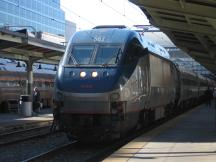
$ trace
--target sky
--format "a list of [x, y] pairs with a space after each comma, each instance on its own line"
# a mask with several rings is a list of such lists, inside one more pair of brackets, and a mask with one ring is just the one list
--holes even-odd
[[[149, 25], [149, 21], [140, 8], [127, 0], [61, 0], [61, 7], [65, 12], [65, 19], [73, 22], [76, 23], [77, 27], [77, 31], [81, 30], [90, 29], [98, 25], [125, 25], [129, 27], [133, 26], [134, 25]], [[163, 46], [174, 46], [174, 45], [166, 35], [161, 32], [157, 32], [155, 33], [146, 33], [145, 36], [151, 40]]]
[[77, 30], [79, 30], [88, 29], [98, 25], [125, 25], [130, 27], [134, 25], [148, 25], [149, 23], [148, 19], [146, 17], [139, 7], [138, 7], [127, 0], [61, 0], [61, 7], [65, 12], [65, 16], [66, 20], [69, 20], [76, 23], [77, 25]]

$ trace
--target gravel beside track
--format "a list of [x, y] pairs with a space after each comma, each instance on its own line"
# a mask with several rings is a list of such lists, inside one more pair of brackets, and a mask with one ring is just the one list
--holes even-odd
[[50, 133], [50, 126], [45, 126], [41, 127], [37, 127], [30, 129], [19, 131], [12, 132], [4, 134], [1, 134], [0, 137], [0, 147], [4, 145], [11, 144], [15, 143], [16, 142], [27, 140], [31, 138], [35, 138], [37, 137], [44, 136]]
[[[100, 161], [122, 146], [138, 136], [150, 130], [169, 120], [165, 119], [154, 123], [148, 127], [139, 131], [130, 131], [129, 136], [127, 134], [125, 139], [123, 138], [114, 142], [108, 143], [99, 143], [101, 144], [93, 143], [81, 143], [77, 142], [76, 144], [69, 147], [62, 151], [58, 151], [54, 154], [42, 160], [41, 159], [38, 161], [53, 162], [95, 162]], [[0, 161], [9, 162], [18, 162], [26, 160], [44, 153], [49, 151], [53, 149], [66, 144], [71, 143], [67, 138], [65, 133], [57, 132], [59, 133], [49, 135], [42, 137], [36, 138], [2, 147], [0, 145]], [[173, 115], [171, 119], [175, 117]]]
[[57, 146], [59, 146], [65, 144], [69, 142], [65, 134], [63, 133], [55, 133], [57, 134], [48, 135], [44, 137], [36, 138], [25, 141], [20, 142], [15, 144], [13, 144], [6, 146], [0, 147], [0, 161], [3, 162], [19, 162], [29, 158], [47, 151], [48, 150]]

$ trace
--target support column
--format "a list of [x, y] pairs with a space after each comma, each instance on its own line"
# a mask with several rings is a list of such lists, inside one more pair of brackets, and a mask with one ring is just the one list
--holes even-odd
[[[26, 69], [27, 73], [27, 94], [31, 96], [32, 96], [33, 82], [33, 66], [32, 68], [33, 63], [30, 59], [27, 63], [26, 61], [27, 67]], [[32, 100], [32, 97], [31, 98]]]

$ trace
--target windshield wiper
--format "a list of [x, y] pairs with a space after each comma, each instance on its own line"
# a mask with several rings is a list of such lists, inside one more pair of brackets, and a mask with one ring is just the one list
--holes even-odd
[[122, 54], [122, 52], [121, 48], [119, 48], [116, 58], [115, 63], [118, 63], [119, 59], [119, 54]]
[[[109, 64], [107, 63], [105, 63], [100, 66], [104, 67], [108, 67]], [[108, 62], [109, 62], [109, 61], [108, 60]]]

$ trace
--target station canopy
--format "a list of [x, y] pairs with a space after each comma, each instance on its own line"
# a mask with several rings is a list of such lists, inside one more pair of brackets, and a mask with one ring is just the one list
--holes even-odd
[[147, 16], [151, 24], [157, 27], [162, 31], [168, 35], [175, 45], [183, 50], [193, 58], [213, 73], [216, 74], [216, 0], [129, 0], [138, 5]]
[[29, 34], [25, 31], [27, 30], [16, 31], [12, 31], [4, 28], [0, 28], [0, 57], [14, 59], [25, 61], [39, 62], [43, 63], [54, 64], [58, 64], [65, 50], [65, 46], [63, 45], [47, 41], [33, 37], [27, 35]]

